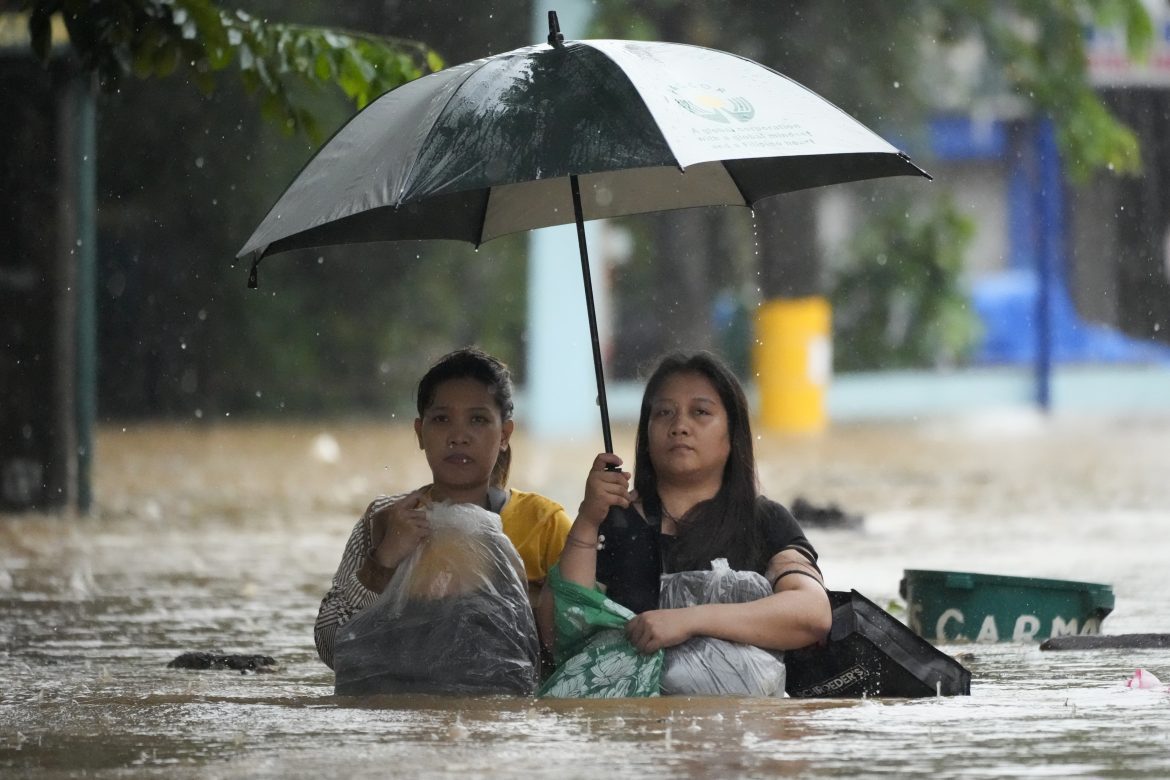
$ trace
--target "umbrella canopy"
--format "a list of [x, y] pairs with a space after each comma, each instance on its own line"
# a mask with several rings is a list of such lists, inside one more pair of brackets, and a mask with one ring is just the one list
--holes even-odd
[[264, 255], [299, 248], [378, 241], [449, 239], [479, 244], [508, 233], [577, 222], [606, 447], [612, 449], [582, 221], [662, 210], [715, 205], [749, 206], [768, 196], [835, 183], [901, 175], [928, 176], [905, 155], [831, 103], [783, 75], [743, 57], [701, 47], [669, 43], [615, 40], [563, 41], [551, 12], [549, 45], [531, 46], [456, 66], [406, 84], [378, 98], [341, 128], [303, 169], [238, 253], [253, 260], [250, 284], [255, 284], [256, 264]]

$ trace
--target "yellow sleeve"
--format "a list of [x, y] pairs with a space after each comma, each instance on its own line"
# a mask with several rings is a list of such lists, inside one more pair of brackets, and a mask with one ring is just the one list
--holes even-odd
[[513, 543], [524, 563], [528, 582], [543, 582], [551, 568], [557, 561], [564, 546], [572, 521], [559, 503], [538, 494], [514, 490], [500, 513], [504, 532]]

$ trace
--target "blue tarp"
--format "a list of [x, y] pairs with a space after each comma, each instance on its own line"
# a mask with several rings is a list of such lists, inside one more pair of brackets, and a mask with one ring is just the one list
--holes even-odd
[[[1037, 339], [1036, 316], [1037, 281], [1034, 271], [1024, 269], [1006, 271], [983, 277], [972, 287], [972, 303], [984, 329], [984, 337], [973, 358], [976, 363], [987, 365], [1026, 364], [1035, 361]], [[1121, 363], [1170, 364], [1170, 347], [1130, 337], [1110, 327], [1086, 322], [1081, 319], [1063, 286], [1057, 284], [1051, 292], [1050, 303], [1052, 357], [1053, 363]]]

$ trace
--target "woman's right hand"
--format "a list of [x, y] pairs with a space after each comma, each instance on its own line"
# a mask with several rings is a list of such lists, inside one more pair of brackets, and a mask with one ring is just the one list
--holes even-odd
[[623, 460], [613, 453], [601, 453], [594, 460], [586, 482], [585, 494], [578, 513], [577, 522], [582, 522], [595, 529], [601, 525], [612, 507], [629, 507], [637, 498], [635, 492], [629, 491], [631, 473], [618, 470], [608, 470], [607, 466], [621, 467]]
[[397, 501], [377, 511], [373, 517], [373, 522], [381, 524], [385, 529], [385, 533], [372, 555], [380, 565], [389, 568], [395, 568], [405, 560], [419, 545], [429, 537], [431, 530], [426, 515], [426, 509], [430, 506], [430, 502], [421, 489], [408, 494]]

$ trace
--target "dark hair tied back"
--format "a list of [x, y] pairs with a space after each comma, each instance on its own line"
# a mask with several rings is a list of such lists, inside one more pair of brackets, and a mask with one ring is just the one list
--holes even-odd
[[[502, 422], [511, 420], [514, 412], [513, 387], [509, 370], [503, 362], [475, 347], [467, 347], [449, 353], [438, 360], [426, 373], [419, 382], [416, 394], [418, 416], [421, 418], [434, 401], [439, 385], [445, 382], [458, 379], [472, 379], [482, 383], [489, 391], [500, 413]], [[491, 486], [502, 488], [506, 486], [511, 460], [511, 446], [500, 453], [490, 479]]]

